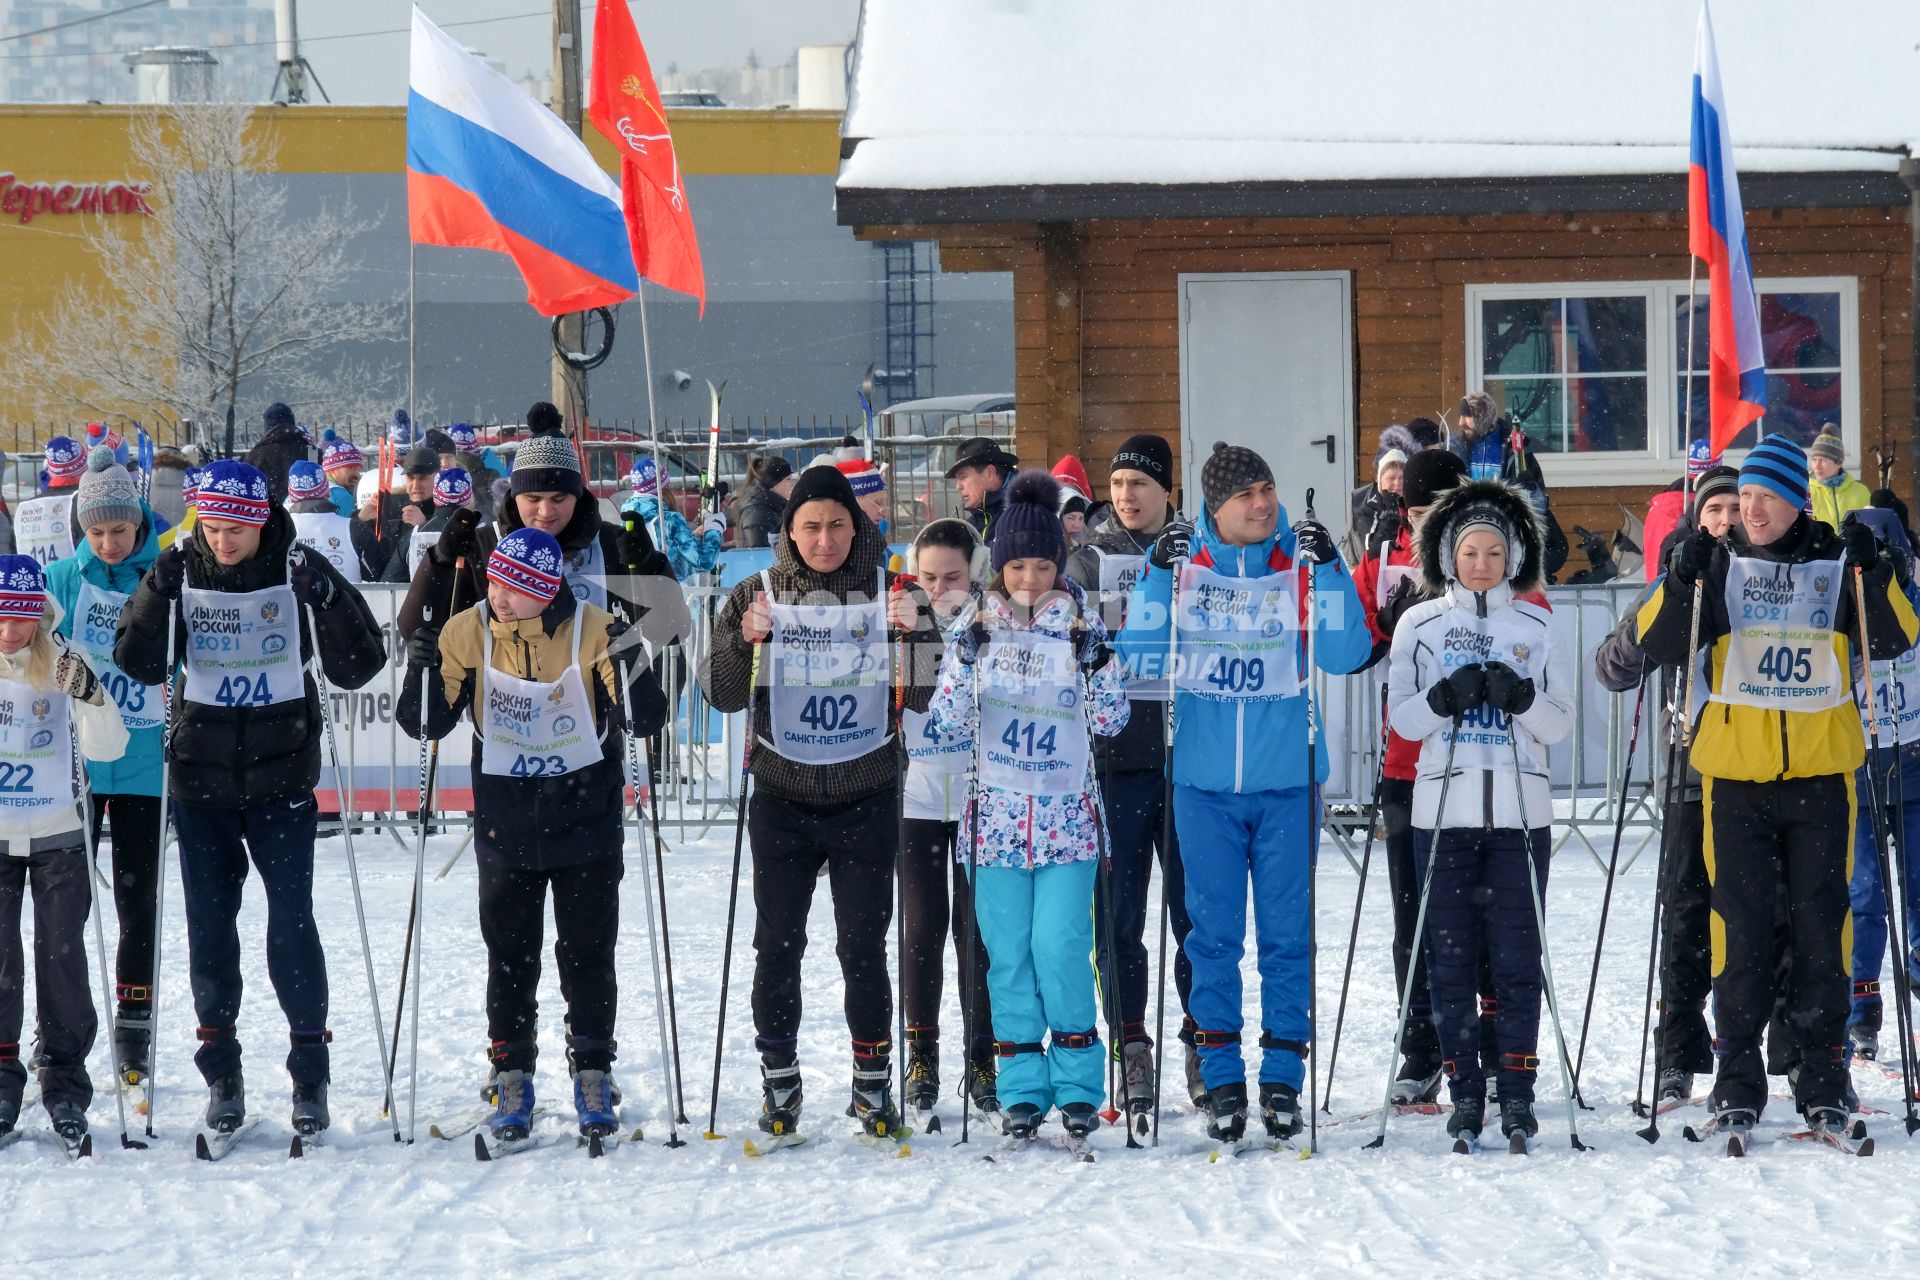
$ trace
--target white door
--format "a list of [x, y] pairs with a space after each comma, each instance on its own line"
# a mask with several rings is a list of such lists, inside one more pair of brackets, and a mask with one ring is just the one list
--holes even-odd
[[1192, 515], [1201, 506], [1199, 471], [1216, 440], [1251, 447], [1271, 465], [1288, 524], [1306, 515], [1306, 491], [1313, 488], [1315, 513], [1337, 538], [1346, 531], [1353, 470], [1350, 452], [1355, 428], [1350, 274], [1343, 271], [1279, 273], [1182, 274], [1178, 280], [1181, 297], [1181, 417], [1185, 511]]

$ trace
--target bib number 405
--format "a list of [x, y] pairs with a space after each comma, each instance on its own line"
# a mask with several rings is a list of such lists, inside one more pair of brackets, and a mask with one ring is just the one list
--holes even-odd
[[1806, 646], [1797, 647], [1782, 645], [1767, 648], [1762, 654], [1757, 669], [1759, 675], [1777, 683], [1803, 683], [1811, 680], [1811, 648]]

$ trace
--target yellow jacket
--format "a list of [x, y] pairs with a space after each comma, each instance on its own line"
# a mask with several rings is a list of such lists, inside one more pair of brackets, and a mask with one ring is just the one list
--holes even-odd
[[1810, 477], [1809, 484], [1813, 517], [1836, 530], [1848, 512], [1871, 506], [1870, 491], [1862, 482], [1843, 473], [1837, 477], [1839, 484], [1830, 485], [1816, 477]]

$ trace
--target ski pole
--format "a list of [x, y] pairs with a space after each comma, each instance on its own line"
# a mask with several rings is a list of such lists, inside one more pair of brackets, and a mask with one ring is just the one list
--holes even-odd
[[[113, 1007], [113, 986], [106, 954], [100, 897], [94, 873], [95, 844], [91, 792], [86, 772], [79, 753], [77, 730], [70, 722], [69, 732], [72, 768], [83, 828], [82, 856], [86, 865], [83, 875], [87, 885], [96, 946], [97, 963], [105, 1016], [110, 1017]], [[133, 1139], [129, 1134], [124, 1091], [120, 1086], [124, 1078], [117, 1037], [108, 1026], [109, 1052], [115, 1084], [113, 1089], [120, 1128], [120, 1142], [123, 1149], [147, 1149], [147, 1144]], [[104, 684], [99, 687], [104, 694]]]
[[[1462, 716], [1457, 713], [1452, 718], [1433, 829], [1431, 833], [1426, 867], [1423, 873], [1406, 981], [1402, 990], [1394, 1043], [1395, 1049], [1403, 1042], [1410, 1010], [1413, 985], [1424, 936], [1424, 928], [1439, 841], [1445, 829], [1445, 806]], [[1375, 1137], [1365, 1145], [1365, 1149], [1382, 1149], [1392, 1113], [1393, 1088], [1397, 1077], [1397, 1068], [1390, 1053], [1386, 1083], [1382, 1099], [1379, 1124]]]
[[663, 1100], [669, 1115], [669, 1149], [687, 1145], [678, 1135], [678, 1122], [674, 1108], [674, 1077], [668, 1037], [668, 1024], [653, 892], [650, 887], [644, 834], [640, 829], [641, 815], [640, 792], [644, 781], [640, 772], [637, 722], [633, 710], [631, 692], [632, 673], [630, 663], [623, 659], [617, 665], [627, 729], [625, 748], [627, 776], [634, 791], [633, 813], [642, 891], [646, 904], [646, 919], [652, 968], [663, 1085]]
[[155, 891], [154, 956], [149, 1017], [152, 1023], [145, 1094], [146, 1108], [145, 1135], [154, 1138], [155, 1083], [158, 1053], [162, 950], [169, 798], [170, 753], [173, 727], [172, 704], [176, 650], [176, 611], [170, 602], [167, 613], [165, 671], [161, 689], [163, 714], [157, 857]]
[[1617, 872], [1626, 816], [1633, 761], [1637, 746], [1646, 685], [1643, 671], [1642, 680], [1637, 689], [1625, 762], [1604, 894], [1572, 1077], [1574, 1100], [1583, 1109], [1592, 1109], [1579, 1094], [1579, 1085], [1595, 997], [1603, 947]]
[[907, 1060], [905, 1003], [906, 999], [905, 888], [906, 829], [905, 793], [909, 763], [904, 726], [906, 679], [906, 636], [897, 632], [892, 647], [894, 657], [892, 723], [897, 765], [897, 784], [895, 790], [895, 817], [896, 851], [893, 892], [896, 962], [895, 1017], [895, 1075], [899, 1085], [898, 1109], [903, 1118], [906, 1107], [906, 1082]]
[[[385, 1028], [380, 1006], [353, 838], [353, 825], [347, 813], [351, 781], [343, 776], [329, 700], [329, 693], [320, 659], [320, 649], [316, 615], [311, 604], [304, 608], [308, 632], [313, 648], [307, 672], [314, 683], [340, 803], [341, 827], [362, 950], [380, 1066], [387, 1094], [391, 1096], [392, 1084], [387, 1065], [388, 1058]], [[397, 1116], [388, 1109], [394, 1141], [401, 1142]]]
[[1154, 1095], [1152, 1105], [1152, 1130], [1150, 1146], [1158, 1148], [1165, 1058], [1165, 1031], [1167, 952], [1171, 905], [1167, 896], [1167, 869], [1173, 859], [1175, 834], [1173, 769], [1179, 668], [1179, 592], [1187, 558], [1176, 558], [1171, 569], [1170, 612], [1168, 623], [1166, 712], [1164, 721], [1161, 856], [1162, 860], [1160, 925], [1157, 964]]
[[[1304, 829], [1308, 834], [1307, 865], [1307, 902], [1309, 949], [1308, 1012], [1309, 1048], [1306, 1062], [1308, 1090], [1309, 1143], [1307, 1155], [1317, 1154], [1318, 1085], [1317, 1048], [1317, 855], [1319, 836], [1316, 757], [1319, 745], [1319, 729], [1313, 692], [1315, 638], [1317, 630], [1315, 564], [1307, 565], [1307, 581], [1304, 648], [1304, 690], [1307, 737], [1305, 798], [1307, 811]], [[1315, 521], [1314, 489], [1310, 486], [1305, 492], [1305, 520]]]
[[1380, 732], [1378, 752], [1367, 822], [1367, 835], [1365, 839], [1350, 933], [1337, 1009], [1335, 1030], [1328, 1060], [1328, 1078], [1326, 1096], [1321, 1109], [1331, 1115], [1332, 1090], [1354, 962], [1372, 850], [1380, 812], [1380, 790], [1383, 783], [1385, 755], [1389, 744], [1387, 686], [1384, 682], [1381, 689]]
[[[1126, 1146], [1137, 1150], [1141, 1145], [1135, 1137], [1130, 1088], [1126, 1075], [1124, 1059], [1124, 1018], [1119, 1006], [1120, 976], [1115, 935], [1112, 851], [1105, 812], [1104, 793], [1099, 784], [1097, 767], [1090, 781], [1098, 859], [1097, 880], [1104, 885], [1104, 912], [1096, 912], [1096, 919], [1104, 917], [1105, 953], [1109, 959], [1110, 979], [1102, 984], [1103, 1000], [1110, 994], [1113, 998], [1107, 1006], [1109, 1037], [1109, 1063], [1120, 1058], [1119, 1093], [1125, 1118]], [[1083, 724], [1091, 742], [1092, 672], [1082, 672], [1082, 694]]]
[[[1891, 773], [1890, 786], [1894, 796], [1889, 812], [1898, 817], [1891, 833], [1895, 871], [1898, 882], [1900, 910], [1904, 931], [1893, 941], [1900, 948], [1899, 957], [1902, 964], [1909, 964], [1914, 953], [1906, 932], [1914, 928], [1910, 901], [1908, 897], [1910, 872], [1909, 859], [1910, 853], [1906, 831], [1906, 803], [1903, 770], [1898, 759], [1904, 749], [1897, 744], [1892, 750], [1897, 760]], [[1915, 1063], [1916, 1086], [1920, 1086], [1920, 1063]], [[1912, 970], [1908, 969], [1908, 984], [1912, 987]]]
[[970, 727], [974, 759], [968, 780], [967, 927], [971, 934], [966, 952], [962, 1002], [963, 1026], [969, 1060], [968, 1071], [962, 1075], [963, 1112], [961, 1137], [954, 1146], [969, 1143], [972, 1091], [969, 1077], [977, 1017], [975, 981], [979, 955], [985, 944], [978, 925], [977, 888], [979, 837], [979, 747], [980, 697], [977, 664], [979, 655], [976, 649], [975, 666], [971, 674], [973, 720]]
[[[684, 1103], [684, 1080], [677, 1022], [677, 1008], [669, 923], [667, 913], [663, 848], [657, 787], [650, 784], [647, 789], [650, 825], [652, 830], [657, 892], [659, 897], [661, 941], [664, 963], [668, 1021], [673, 1062], [676, 1117], [679, 1124], [689, 1124]], [[654, 758], [650, 739], [646, 746], [646, 756], [651, 780]]]
[[736, 812], [736, 823], [726, 928], [723, 949], [709, 1122], [703, 1137], [708, 1140], [721, 1140], [724, 1136], [716, 1129], [727, 1005], [746, 819], [748, 786], [754, 739], [754, 705], [758, 692], [762, 644], [756, 643], [753, 647], [742, 749], [741, 773]]
[[1531, 829], [1527, 822], [1524, 785], [1518, 749], [1519, 726], [1512, 712], [1507, 712], [1507, 732], [1513, 765], [1517, 807], [1521, 822], [1522, 854], [1528, 867], [1531, 900], [1541, 952], [1541, 963], [1547, 1004], [1558, 1050], [1557, 1057], [1563, 1086], [1571, 1147], [1576, 1150], [1587, 1150], [1578, 1133], [1571, 1060], [1559, 1013], [1552, 972], [1537, 865], [1534, 858]]

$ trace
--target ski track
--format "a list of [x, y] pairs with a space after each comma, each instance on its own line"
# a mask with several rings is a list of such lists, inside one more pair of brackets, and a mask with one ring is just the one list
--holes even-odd
[[[344, 859], [338, 841], [321, 842], [314, 893], [330, 964], [334, 1050], [331, 1143], [301, 1162], [289, 1162], [283, 1022], [265, 973], [262, 908], [253, 885], [242, 918], [249, 1107], [266, 1122], [222, 1163], [195, 1162], [191, 1136], [200, 1109], [177, 868], [169, 872], [156, 1141], [148, 1152], [121, 1151], [111, 1093], [92, 1105], [96, 1158], [71, 1165], [52, 1142], [20, 1142], [0, 1154], [1, 1258], [72, 1276], [191, 1275], [245, 1265], [300, 1277], [345, 1274], [470, 1275], [509, 1267], [547, 1274], [603, 1268], [610, 1257], [659, 1273], [834, 1275], [875, 1250], [958, 1275], [1055, 1276], [1068, 1267], [1137, 1275], [1272, 1263], [1340, 1276], [1475, 1276], [1898, 1273], [1920, 1241], [1920, 1209], [1907, 1192], [1920, 1162], [1896, 1115], [1869, 1118], [1879, 1152], [1863, 1161], [1779, 1137], [1798, 1121], [1777, 1097], [1761, 1120], [1762, 1142], [1746, 1162], [1680, 1136], [1699, 1111], [1664, 1116], [1658, 1145], [1639, 1140], [1633, 1113], [1654, 861], [1645, 858], [1618, 884], [1582, 1084], [1596, 1111], [1578, 1113], [1587, 1154], [1570, 1150], [1550, 1029], [1543, 1021], [1539, 1144], [1526, 1160], [1508, 1156], [1494, 1131], [1478, 1156], [1451, 1156], [1442, 1117], [1394, 1117], [1384, 1151], [1363, 1152], [1372, 1124], [1321, 1128], [1318, 1157], [1259, 1153], [1209, 1164], [1200, 1120], [1176, 1093], [1163, 1093], [1161, 1147], [1130, 1152], [1118, 1128], [1095, 1133], [1096, 1165], [1075, 1164], [1052, 1138], [991, 1165], [998, 1125], [976, 1122], [971, 1143], [959, 1147], [960, 1111], [947, 1080], [940, 1134], [914, 1133], [910, 1159], [859, 1146], [843, 1110], [848, 1072], [829, 899], [818, 895], [806, 968], [802, 1047], [809, 1146], [749, 1160], [740, 1143], [755, 1133], [758, 1087], [747, 993], [753, 965], [750, 885], [741, 894], [718, 1124], [725, 1141], [704, 1142], [732, 830], [718, 823], [702, 841], [676, 840], [667, 860], [688, 1116], [684, 1149], [670, 1151], [638, 868], [631, 858], [623, 890], [621, 1056], [625, 1122], [647, 1133], [595, 1162], [567, 1143], [482, 1166], [466, 1140], [432, 1140], [426, 1125], [472, 1105], [484, 1072], [484, 978], [471, 857], [428, 890], [417, 1145], [395, 1145], [386, 1122]], [[1369, 891], [1331, 1114], [1357, 1112], [1380, 1094], [1395, 1014], [1383, 873]], [[1578, 849], [1555, 868], [1547, 905], [1569, 1043], [1576, 1040], [1604, 882]], [[390, 1027], [413, 868], [410, 852], [369, 836], [358, 843], [385, 1017]], [[1340, 858], [1322, 858], [1322, 1008], [1335, 1001], [1355, 878]], [[549, 1133], [569, 1128], [556, 977], [543, 973], [542, 1070], [536, 1079]], [[1898, 1082], [1856, 1073], [1863, 1099], [1898, 1113]], [[406, 1127], [408, 1019], [403, 1025], [396, 1106]], [[429, 840], [430, 870], [452, 852], [457, 836]], [[945, 1024], [958, 1030], [957, 996], [949, 973]], [[91, 1062], [97, 1082], [109, 1076], [104, 1036]], [[1250, 944], [1246, 1003], [1258, 1008]], [[1179, 1051], [1167, 1055], [1171, 1088], [1179, 1089]]]

